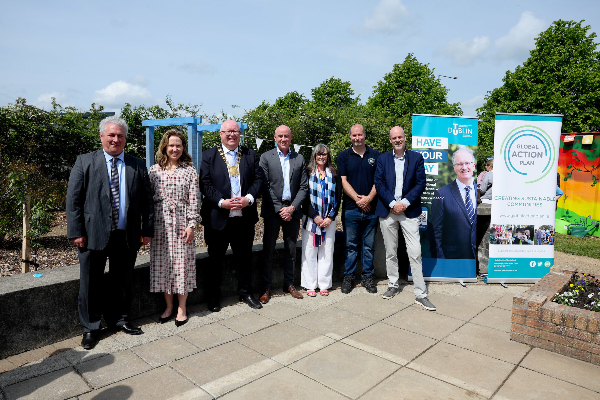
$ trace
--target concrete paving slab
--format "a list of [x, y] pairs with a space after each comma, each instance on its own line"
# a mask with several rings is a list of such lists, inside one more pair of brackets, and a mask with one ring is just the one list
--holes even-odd
[[406, 367], [449, 383], [488, 398], [492, 395], [514, 368], [513, 364], [509, 363], [448, 344], [440, 342], [413, 361]]
[[162, 339], [141, 346], [135, 347], [131, 349], [134, 353], [153, 367], [157, 367], [191, 355], [200, 351], [200, 349], [179, 336], [174, 336]]
[[487, 308], [492, 301], [483, 299], [482, 300], [470, 299], [464, 297], [445, 295], [447, 294], [433, 294], [428, 297], [437, 309], [437, 313], [465, 321], [469, 320]]
[[214, 324], [207, 325], [185, 332], [180, 333], [179, 336], [203, 350], [229, 342], [242, 337], [240, 334], [218, 323], [212, 323]]
[[253, 312], [248, 313], [243, 314], [220, 321], [219, 323], [230, 329], [231, 329], [242, 335], [248, 335], [278, 323], [271, 319], [264, 317]]
[[359, 294], [342, 300], [334, 304], [333, 306], [363, 317], [379, 321], [394, 314], [407, 306], [407, 305], [397, 302], [389, 302], [382, 298], [380, 294]]
[[511, 293], [507, 293], [499, 299], [494, 303], [493, 304], [494, 307], [497, 307], [506, 310], [512, 310], [513, 300], [513, 298], [515, 294]]
[[149, 370], [153, 368], [130, 350], [126, 350], [79, 364], [76, 368], [90, 385], [95, 388], [99, 388], [130, 377]]
[[342, 343], [335, 343], [292, 364], [289, 367], [353, 399], [357, 398], [389, 376], [400, 367], [399, 365]]
[[285, 322], [270, 327], [240, 339], [237, 342], [249, 347], [265, 356], [273, 359], [286, 365], [318, 350], [334, 342], [332, 339], [322, 336], [315, 332], [290, 322]]
[[175, 362], [171, 366], [196, 384], [203, 387], [206, 391], [215, 396], [223, 394], [243, 385], [282, 367], [279, 363], [266, 358], [255, 351], [236, 342], [230, 342]]
[[170, 399], [179, 397], [186, 399], [182, 395], [191, 393], [202, 394], [195, 397], [186, 397], [189, 399], [211, 399], [211, 397], [204, 393], [192, 383], [167, 366], [164, 366], [132, 377], [105, 387], [98, 389], [79, 397], [79, 400], [113, 400], [117, 399], [138, 400], [159, 400]]
[[585, 400], [596, 400], [600, 397], [598, 393], [581, 387], [525, 368], [520, 367], [515, 370], [493, 398], [493, 400], [525, 400], [529, 399], [558, 400], [570, 399]]
[[324, 335], [333, 334], [342, 338], [350, 335], [372, 324], [374, 321], [333, 307], [326, 308], [317, 310], [307, 314], [297, 317], [290, 321]]
[[358, 332], [341, 341], [344, 343], [401, 365], [405, 365], [424, 351], [436, 343], [436, 340], [382, 323], [376, 323], [376, 324]]
[[519, 363], [525, 355], [530, 350], [529, 346], [521, 343], [510, 341], [510, 333], [483, 326], [478, 325], [471, 323], [467, 323], [444, 339], [445, 342], [482, 354], [515, 364]]
[[512, 311], [507, 309], [499, 308], [494, 306], [490, 306], [477, 315], [469, 321], [476, 324], [492, 328], [506, 332], [510, 332]]
[[464, 321], [433, 312], [425, 310], [420, 306], [414, 305], [404, 309], [388, 318], [383, 320], [384, 323], [435, 339], [441, 340], [453, 331], [457, 329], [465, 323]]
[[276, 303], [272, 301], [267, 304], [262, 306], [264, 308], [254, 311], [264, 317], [269, 318], [278, 322], [283, 322], [294, 318], [307, 312], [307, 310], [302, 309], [289, 304], [281, 303]]
[[537, 348], [533, 348], [520, 365], [524, 367], [589, 389], [600, 393], [600, 366], [589, 363]]
[[444, 399], [448, 400], [481, 399], [481, 400], [486, 398], [477, 394], [415, 371], [407, 368], [402, 368], [361, 397], [360, 400], [412, 400], [416, 399], [425, 400], [435, 400]]
[[282, 368], [249, 384], [229, 393], [222, 397], [223, 400], [257, 400], [286, 398], [296, 393], [298, 398], [303, 398], [308, 397], [317, 399], [340, 400], [347, 399], [345, 397], [295, 371], [286, 368]]
[[[401, 289], [400, 293], [396, 294], [391, 300], [393, 301], [402, 303], [407, 305], [414, 304], [415, 299], [414, 288], [415, 287], [411, 284], [407, 285], [400, 285], [400, 289]], [[380, 297], [384, 294], [387, 289], [387, 286], [384, 286], [380, 292], [378, 288], [378, 294]], [[432, 286], [428, 285], [430, 288]]]
[[71, 364], [76, 365], [83, 362], [91, 360], [95, 358], [102, 357], [107, 354], [113, 353], [128, 349], [125, 345], [117, 340], [117, 336], [131, 336], [129, 335], [110, 335], [100, 340], [98, 344], [91, 350], [84, 350], [83, 347], [79, 346], [71, 350], [64, 352], [65, 355]]
[[7, 400], [37, 400], [41, 399], [48, 400], [62, 400], [74, 396], [80, 395], [91, 390], [90, 388], [73, 369], [72, 367], [69, 367], [8, 386], [4, 390]]
[[9, 385], [39, 376], [62, 369], [66, 367], [71, 367], [72, 365], [67, 359], [64, 352], [51, 357], [28, 364], [8, 371], [0, 375], [0, 387], [5, 387]]

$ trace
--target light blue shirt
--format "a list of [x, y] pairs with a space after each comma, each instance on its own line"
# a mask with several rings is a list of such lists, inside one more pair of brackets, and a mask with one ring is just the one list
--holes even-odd
[[279, 160], [282, 168], [282, 172], [284, 180], [284, 184], [282, 196], [283, 201], [287, 200], [291, 200], [291, 195], [289, 174], [290, 168], [290, 156], [292, 150], [288, 149], [287, 157], [277, 148], [277, 151], [279, 155]]
[[[126, 214], [125, 216], [126, 208], [125, 206], [126, 202], [126, 179], [124, 159], [124, 151], [120, 155], [116, 156], [117, 160], [116, 162], [119, 179], [119, 213], [118, 224], [117, 229], [126, 229]], [[106, 164], [109, 180], [109, 184], [111, 180], [112, 161], [113, 157], [103, 150], [106, 162]], [[111, 194], [111, 206], [112, 204], [112, 192]]]
[[[466, 207], [466, 193], [465, 188], [467, 185], [464, 184], [457, 179], [455, 180], [458, 186], [459, 192]], [[470, 189], [470, 191], [469, 191], [472, 204], [475, 210], [476, 208], [476, 194], [474, 189], [473, 182], [469, 185]]]
[[393, 208], [395, 204], [399, 201], [406, 205], [406, 207], [410, 206], [410, 202], [406, 198], [402, 198], [403, 181], [404, 167], [406, 156], [399, 157], [394, 154], [394, 162], [396, 177], [395, 191], [394, 194], [395, 199], [390, 202], [389, 207]]
[[[237, 159], [237, 154], [239, 150], [239, 146], [232, 151], [228, 149], [225, 145], [221, 144], [225, 155], [228, 160], [228, 165], [236, 165]], [[235, 197], [240, 195], [241, 187], [241, 170], [238, 177], [231, 177], [230, 175], [230, 180], [232, 189], [231, 196]], [[230, 216], [242, 216], [242, 210], [230, 211]], [[244, 197], [248, 198], [250, 206], [254, 203], [254, 199], [252, 195], [248, 193]], [[234, 193], [233, 190], [235, 183], [233, 180], [237, 180], [238, 193]], [[225, 199], [221, 198], [218, 203], [218, 206], [221, 208], [223, 200]], [[229, 152], [233, 152], [233, 156], [231, 153]]]

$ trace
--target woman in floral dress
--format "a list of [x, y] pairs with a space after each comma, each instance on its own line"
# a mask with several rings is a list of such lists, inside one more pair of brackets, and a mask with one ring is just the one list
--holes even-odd
[[[181, 326], [187, 322], [186, 302], [188, 294], [196, 287], [196, 276], [194, 231], [199, 219], [199, 189], [197, 173], [186, 150], [186, 138], [179, 132], [173, 129], [166, 132], [161, 141], [156, 156], [156, 164], [150, 168], [149, 175], [154, 194], [154, 237], [151, 243], [150, 284], [150, 292], [163, 292], [166, 302], [166, 308], [159, 320], [163, 324], [174, 317], [176, 326]], [[173, 306], [174, 293], [178, 298], [178, 308], [176, 313]]]

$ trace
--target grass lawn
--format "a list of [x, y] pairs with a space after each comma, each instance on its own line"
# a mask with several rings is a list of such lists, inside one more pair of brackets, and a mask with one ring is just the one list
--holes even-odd
[[555, 233], [554, 247], [556, 251], [581, 256], [585, 256], [593, 258], [600, 259], [600, 239], [596, 237], [587, 237], [581, 238], [574, 236]]

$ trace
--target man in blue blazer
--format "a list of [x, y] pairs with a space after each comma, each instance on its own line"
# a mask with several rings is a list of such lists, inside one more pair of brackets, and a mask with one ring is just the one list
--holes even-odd
[[238, 282], [238, 293], [241, 301], [256, 309], [262, 308], [260, 302], [252, 296], [251, 279], [251, 257], [255, 225], [258, 220], [256, 200], [260, 193], [262, 182], [262, 172], [259, 166], [259, 159], [254, 151], [239, 145], [241, 137], [240, 127], [236, 121], [228, 120], [221, 125], [220, 135], [221, 141], [218, 145], [203, 152], [200, 170], [200, 190], [204, 196], [200, 213], [204, 230], [204, 236], [208, 249], [208, 262], [203, 264], [205, 293], [209, 310], [216, 312], [220, 311], [220, 298], [221, 272], [227, 247], [231, 245]]
[[[78, 304], [80, 324], [85, 328], [82, 343], [83, 349], [90, 350], [99, 342], [102, 315], [111, 329], [135, 335], [144, 333], [127, 321], [130, 304], [130, 283], [139, 246], [148, 244], [154, 235], [153, 220], [153, 195], [144, 161], [124, 153], [128, 126], [122, 118], [108, 117], [101, 121], [99, 128], [102, 149], [78, 157], [69, 177], [66, 203], [67, 219], [67, 236], [78, 249], [80, 268], [80, 284]], [[107, 257], [109, 261], [109, 272], [105, 280], [104, 273]]]
[[435, 246], [431, 256], [444, 259], [475, 259], [477, 249], [476, 240], [477, 215], [476, 211], [477, 203], [477, 189], [473, 177], [475, 162], [473, 151], [465, 147], [461, 147], [453, 155], [452, 160], [457, 177], [453, 182], [440, 188], [435, 191], [432, 207], [432, 218], [431, 222], [434, 230]]
[[374, 180], [379, 199], [377, 205], [376, 214], [379, 218], [381, 231], [384, 241], [386, 257], [386, 267], [389, 280], [388, 289], [382, 297], [389, 300], [399, 292], [399, 278], [397, 252], [399, 231], [401, 227], [405, 240], [414, 284], [415, 302], [428, 310], [435, 311], [436, 307], [427, 299], [427, 289], [422, 272], [421, 250], [418, 218], [422, 211], [421, 206], [421, 197], [426, 185], [426, 180], [423, 157], [420, 153], [406, 150], [405, 145], [406, 135], [401, 127], [397, 126], [391, 129], [389, 140], [393, 146], [393, 150], [382, 154], [378, 157]]

